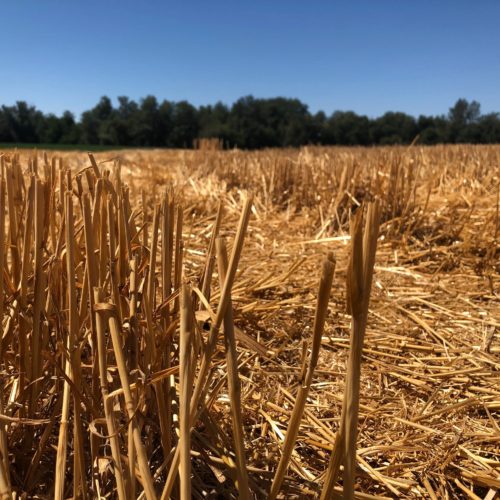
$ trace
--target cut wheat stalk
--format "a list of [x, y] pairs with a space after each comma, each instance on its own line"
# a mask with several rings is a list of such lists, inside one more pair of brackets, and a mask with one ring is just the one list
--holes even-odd
[[99, 230], [97, 242], [99, 247], [98, 260], [98, 264], [99, 286], [103, 288], [105, 284], [108, 273], [107, 264], [109, 260], [108, 233], [108, 228], [107, 224], [108, 220], [107, 210], [108, 202], [108, 194], [101, 195], [101, 204], [99, 212], [100, 219], [99, 224]]
[[227, 274], [221, 292], [220, 299], [215, 318], [211, 326], [206, 347], [193, 393], [191, 405], [191, 416], [195, 417], [201, 397], [208, 386], [210, 381], [208, 375], [211, 359], [216, 346], [219, 331], [231, 298], [231, 292], [243, 246], [244, 240], [250, 217], [252, 204], [252, 197], [250, 196], [246, 201], [242, 212], [236, 233], [235, 242], [232, 249], [231, 256], [229, 261]]
[[[145, 495], [148, 500], [156, 499], [156, 494], [145, 449], [142, 442], [138, 423], [134, 405], [134, 401], [130, 387], [129, 377], [121, 342], [120, 327], [117, 320], [116, 306], [112, 303], [102, 304], [96, 305], [96, 308], [109, 310], [108, 319], [108, 324], [110, 332], [120, 380], [125, 402], [125, 406], [128, 418], [132, 423], [132, 430], [134, 445], [136, 451], [138, 464], [141, 475], [140, 479], [143, 486]], [[132, 470], [132, 463], [130, 466]]]
[[380, 207], [378, 200], [368, 206], [365, 228], [363, 232], [363, 210], [359, 208], [351, 221], [351, 248], [347, 279], [347, 309], [352, 317], [350, 346], [347, 373], [346, 387], [341, 418], [341, 424], [327, 472], [321, 498], [325, 499], [331, 496], [342, 459], [344, 463], [344, 471], [343, 494], [346, 499], [354, 498], [355, 471], [356, 463], [356, 442], [359, 408], [359, 396], [362, 354], [368, 314], [368, 309], [378, 236], [380, 216]]
[[[361, 365], [363, 346], [367, 323], [368, 311], [378, 237], [380, 216], [380, 208], [378, 200], [368, 206], [366, 221], [362, 243], [362, 249], [361, 260], [359, 250], [353, 248], [352, 257], [348, 279], [351, 283], [348, 299], [352, 313], [352, 331], [351, 336], [350, 359], [348, 365], [348, 374], [349, 382], [347, 389], [348, 400], [346, 415], [346, 443], [345, 447], [346, 455], [344, 478], [344, 493], [347, 499], [354, 497], [354, 490], [356, 459], [356, 445], [359, 408]], [[357, 232], [361, 232], [354, 223], [355, 236], [353, 234], [353, 245], [360, 245]], [[361, 289], [355, 288], [361, 284]]]
[[288, 468], [289, 463], [295, 444], [307, 399], [313, 379], [315, 369], [317, 364], [328, 306], [335, 268], [335, 262], [333, 254], [329, 254], [323, 263], [323, 267], [320, 282], [313, 328], [312, 348], [308, 366], [306, 371], [302, 371], [299, 388], [291, 418], [287, 430], [282, 452], [271, 487], [269, 495], [269, 500], [274, 500], [278, 494]]
[[[227, 376], [231, 410], [234, 446], [236, 459], [236, 468], [237, 486], [240, 498], [245, 500], [250, 499], [250, 494], [248, 480], [248, 474], [246, 464], [244, 438], [244, 432], [241, 402], [241, 387], [238, 370], [238, 360], [236, 348], [236, 341], [234, 329], [232, 301], [230, 300], [226, 310], [223, 325], [226, 354]], [[216, 251], [218, 264], [220, 283], [222, 287], [226, 276], [228, 265], [228, 260], [227, 251], [224, 239], [220, 238], [216, 238]]]
[[[4, 281], [3, 276], [5, 268], [5, 237], [6, 215], [5, 197], [6, 193], [5, 172], [4, 160], [2, 156], [0, 159], [0, 270], [1, 274], [0, 285], [0, 328], [3, 324], [5, 303], [4, 288]], [[3, 349], [2, 339], [0, 337], [0, 360], [2, 359]]]
[[67, 337], [66, 348], [65, 372], [66, 378], [64, 383], [62, 409], [58, 440], [57, 454], [55, 468], [55, 481], [54, 498], [57, 500], [63, 500], [65, 497], [65, 482], [67, 447], [67, 436], [69, 421], [71, 390], [69, 381], [73, 381], [72, 359], [70, 359], [71, 353], [73, 351], [78, 331], [78, 326], [76, 289], [74, 269], [74, 241], [73, 208], [71, 193], [67, 192], [65, 198], [65, 210], [64, 210], [66, 222], [65, 228], [66, 232], [66, 266], [68, 285], [68, 303], [69, 329]]
[[[98, 358], [99, 378], [107, 428], [113, 460], [113, 468], [116, 484], [116, 489], [119, 500], [125, 500], [127, 497], [124, 480], [119, 438], [112, 406], [112, 399], [108, 397], [109, 394], [107, 376], [107, 363], [105, 329], [105, 320], [102, 313], [96, 310], [96, 329], [98, 346], [97, 347]], [[98, 304], [104, 301], [103, 291], [99, 288], [94, 288], [94, 303]]]
[[[159, 228], [160, 220], [160, 209], [157, 204], [154, 209], [152, 233], [151, 236], [151, 244], [148, 273], [147, 278], [148, 278], [147, 285], [144, 290], [146, 299], [148, 303], [148, 307], [146, 307], [146, 316], [148, 318], [148, 324], [153, 325], [152, 316], [150, 312], [155, 309], [155, 298], [156, 294], [155, 281], [156, 258], [158, 245]], [[153, 383], [155, 391], [161, 434], [161, 440], [164, 459], [168, 457], [171, 451], [171, 428], [170, 424], [171, 420], [163, 380]], [[154, 346], [156, 342], [154, 333], [151, 327], [150, 344], [152, 348], [153, 371], [157, 371], [163, 368], [161, 360], [163, 352], [158, 353]]]
[[[94, 295], [93, 290], [98, 284], [98, 275], [95, 254], [95, 241], [90, 206], [90, 201], [88, 195], [84, 195], [82, 202], [85, 244], [86, 270], [87, 281], [88, 299], [90, 310], [90, 335], [93, 359], [98, 359], [98, 355], [97, 351], [98, 346], [98, 342], [96, 330], [96, 320], [95, 316], [92, 312], [94, 308]], [[91, 383], [92, 395], [94, 401], [99, 401], [99, 367], [98, 363], [93, 363], [92, 370], [92, 379]], [[97, 478], [97, 465], [98, 441], [97, 436], [91, 433], [90, 437], [91, 451], [91, 461], [94, 478]]]
[[[183, 224], [183, 211], [181, 206], [177, 206], [176, 222], [175, 229], [175, 242], [174, 253], [175, 257], [174, 266], [174, 290], [180, 290], [182, 272], [183, 250], [183, 245], [184, 245], [182, 236]], [[176, 313], [179, 309], [179, 297], [177, 296], [175, 300], [174, 313]]]
[[[172, 265], [173, 261], [172, 248], [172, 229], [174, 222], [171, 212], [171, 207], [174, 203], [166, 192], [161, 205], [162, 220], [161, 227], [161, 267], [162, 301], [165, 305], [162, 321], [165, 332], [170, 325], [171, 319], [169, 298], [172, 292]], [[163, 421], [162, 426], [162, 440], [165, 452], [170, 453], [172, 446], [172, 425], [173, 415], [172, 404], [175, 399], [174, 381], [172, 377], [168, 377], [157, 385], [163, 395], [162, 408], [161, 412]], [[158, 359], [159, 367], [168, 369], [171, 365], [172, 337], [168, 334], [165, 339], [165, 345], [162, 354]], [[167, 458], [167, 453], [163, 456]]]
[[[138, 333], [137, 325], [138, 321], [136, 316], [137, 310], [137, 260], [135, 259], [129, 261], [130, 270], [129, 283], [129, 328], [126, 334], [125, 347], [127, 357], [126, 361], [131, 377], [132, 382], [135, 382], [137, 378], [138, 359], [137, 357], [138, 341], [137, 337]], [[130, 420], [128, 428], [128, 443], [129, 481], [129, 496], [136, 499], [136, 480], [135, 476], [136, 452], [133, 437], [133, 422]], [[137, 403], [137, 398], [133, 393], [134, 402], [134, 407]]]
[[[3, 277], [5, 261], [5, 175], [4, 158], [0, 157], [0, 271], [2, 276], [0, 280], [0, 326], [3, 325], [4, 309], [4, 282]], [[8, 452], [6, 426], [0, 423], [0, 498], [12, 498], [10, 475], [9, 459]], [[3, 384], [0, 388], [0, 412], [3, 413]], [[3, 359], [3, 340], [0, 336], [0, 367]]]
[[45, 428], [39, 441], [37, 449], [31, 460], [25, 479], [27, 489], [32, 489], [36, 471], [40, 465], [40, 459], [47, 445], [52, 433], [58, 422], [57, 417], [61, 409], [62, 403], [62, 398], [58, 398], [51, 415], [50, 421]]
[[[245, 202], [236, 233], [235, 242], [232, 249], [231, 256], [228, 266], [228, 270], [222, 291], [216, 315], [210, 328], [209, 335], [196, 381], [191, 399], [190, 410], [190, 425], [193, 425], [199, 410], [199, 405], [203, 395], [211, 380], [209, 374], [209, 370], [212, 356], [216, 346], [218, 335], [230, 298], [230, 294], [236, 274], [237, 269], [243, 246], [244, 240], [250, 217], [252, 204], [252, 198], [250, 195]], [[175, 451], [163, 491], [161, 496], [162, 500], [169, 498], [178, 472], [179, 460], [180, 459], [178, 446]]]
[[211, 283], [214, 265], [216, 258], [216, 240], [219, 235], [220, 227], [224, 210], [223, 203], [219, 201], [217, 213], [208, 248], [205, 264], [200, 285], [200, 290], [209, 303], [210, 301]]
[[192, 385], [191, 368], [192, 317], [193, 315], [190, 289], [187, 284], [183, 284], [181, 288], [180, 299], [180, 330], [179, 334], [180, 338], [179, 359], [180, 364], [179, 375], [180, 388], [179, 403], [179, 441], [178, 446], [180, 450], [180, 462], [179, 466], [180, 486], [180, 496], [181, 500], [191, 500], [191, 437], [190, 406]]
[[32, 355], [32, 365], [31, 374], [33, 382], [31, 389], [29, 415], [32, 415], [35, 408], [40, 386], [39, 379], [41, 372], [40, 364], [41, 358], [41, 340], [40, 336], [43, 309], [43, 305], [45, 301], [45, 275], [42, 268], [43, 264], [42, 258], [43, 256], [44, 242], [43, 235], [45, 228], [45, 223], [44, 188], [40, 180], [37, 179], [35, 183], [34, 234], [34, 258], [35, 262], [34, 269], [34, 293], [32, 343], [31, 349]]
[[[19, 291], [20, 305], [22, 310], [27, 309], [28, 295], [28, 278], [31, 272], [32, 263], [31, 260], [31, 247], [33, 231], [34, 205], [35, 197], [34, 192], [36, 179], [31, 175], [29, 188], [26, 199], [26, 219], [24, 229], [21, 273], [19, 285]], [[29, 326], [27, 318], [20, 316], [19, 325], [19, 364], [20, 390], [26, 398], [25, 390], [27, 385], [31, 382], [32, 378], [31, 352], [29, 348]], [[26, 444], [31, 446], [32, 433], [29, 429]], [[34, 411], [30, 402], [28, 409], [28, 417], [32, 419], [33, 415], [29, 411]]]
[[119, 290], [119, 278], [116, 258], [117, 250], [116, 237], [115, 206], [111, 197], [108, 197], [107, 206], [109, 246], [109, 261], [111, 296], [113, 297], [113, 301], [117, 307], [117, 313], [121, 324], [123, 316], [121, 304], [121, 300]]
[[155, 206], [153, 219], [153, 223], [151, 241], [151, 246], [149, 263], [148, 278], [147, 294], [149, 298], [151, 307], [155, 308], [156, 304], [156, 299], [155, 301], [156, 293], [155, 283], [156, 273], [156, 259], [158, 244], [159, 229], [160, 215], [160, 211], [159, 206]]
[[123, 187], [119, 185], [119, 189], [117, 190], [118, 200], [116, 216], [118, 231], [118, 260], [117, 264], [119, 281], [118, 283], [119, 287], [125, 286], [128, 272], [128, 261], [131, 257], [130, 253], [128, 232], [127, 223], [125, 212], [124, 202]]
[[16, 201], [17, 195], [15, 187], [15, 175], [14, 173], [16, 166], [15, 160], [10, 168], [6, 168], [6, 176], [5, 174], [7, 193], [7, 199], [9, 219], [10, 250], [11, 258], [11, 275], [15, 284], [19, 283], [21, 274], [21, 260], [18, 243], [18, 233], [19, 229], [18, 220], [18, 213], [16, 209]]

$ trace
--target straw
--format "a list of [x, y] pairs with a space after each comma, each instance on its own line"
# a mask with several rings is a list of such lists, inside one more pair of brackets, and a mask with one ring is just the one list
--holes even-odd
[[299, 391], [296, 398], [294, 407], [287, 431], [282, 453], [271, 488], [269, 495], [269, 499], [275, 499], [277, 496], [283, 482], [298, 434], [306, 402], [311, 386], [319, 355], [325, 320], [327, 315], [328, 305], [335, 267], [335, 261], [332, 254], [329, 254], [327, 258], [323, 263], [323, 267], [320, 282], [314, 322], [311, 354], [307, 368], [303, 378], [300, 382]]
[[[194, 498], [251, 496], [267, 498], [271, 489], [276, 498], [411, 498], [491, 498], [498, 486], [498, 357], [499, 221], [498, 146], [422, 146], [407, 148], [308, 148], [264, 151], [172, 150], [133, 150], [93, 153], [1, 150], [0, 159], [5, 187], [0, 189], [0, 259], [3, 265], [0, 286], [0, 494], [30, 497], [135, 498], [190, 496]], [[330, 290], [328, 318], [319, 337], [313, 322], [318, 313], [318, 280], [324, 255], [335, 252], [337, 285]], [[181, 357], [181, 327], [183, 282], [191, 300], [189, 359]], [[233, 254], [231, 287], [216, 261], [218, 237], [227, 241], [228, 253]]]

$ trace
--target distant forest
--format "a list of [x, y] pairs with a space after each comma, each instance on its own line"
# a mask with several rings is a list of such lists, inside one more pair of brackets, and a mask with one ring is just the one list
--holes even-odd
[[191, 148], [196, 138], [220, 138], [226, 147], [248, 149], [275, 147], [293, 147], [310, 144], [321, 145], [374, 145], [409, 144], [418, 136], [419, 144], [460, 143], [500, 143], [500, 113], [481, 114], [479, 102], [459, 99], [445, 116], [421, 116], [417, 118], [401, 112], [388, 112], [377, 118], [372, 118], [349, 111], [336, 111], [329, 116], [323, 112], [311, 113], [306, 105], [297, 99], [281, 98], [260, 99], [249, 96], [241, 98], [230, 106], [220, 103], [213, 105], [195, 107], [186, 101], [177, 102], [165, 101], [160, 102], [153, 96], [148, 96], [137, 102], [126, 97], [119, 97], [116, 108], [110, 98], [105, 96], [90, 110], [83, 112], [79, 121], [68, 110], [60, 116], [44, 113], [23, 101], [19, 101], [13, 106], [1, 106], [0, 111], [0, 143], [14, 143], [148, 147]]

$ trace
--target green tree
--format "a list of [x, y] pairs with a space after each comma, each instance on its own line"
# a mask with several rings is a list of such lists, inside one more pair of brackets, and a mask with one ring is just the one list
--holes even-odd
[[421, 115], [417, 121], [417, 128], [420, 139], [420, 143], [432, 145], [438, 144], [446, 142], [448, 133], [448, 122], [443, 116], [439, 117], [427, 116]]
[[165, 147], [171, 145], [171, 137], [174, 126], [174, 110], [175, 106], [172, 102], [165, 100], [160, 104], [158, 111], [158, 115], [157, 144], [154, 145]]
[[15, 139], [13, 124], [14, 120], [12, 108], [7, 106], [2, 106], [0, 110], [0, 141], [10, 143], [8, 142], [13, 142], [17, 139]]
[[158, 131], [159, 111], [158, 101], [157, 101], [156, 97], [150, 95], [142, 99], [140, 105], [134, 124], [134, 133], [135, 143], [140, 146], [152, 147], [157, 144], [155, 137]]
[[109, 123], [113, 112], [113, 107], [111, 101], [108, 96], [103, 96], [95, 107], [90, 110], [83, 113], [81, 120], [81, 139], [84, 144], [97, 144], [102, 145], [109, 144], [113, 144], [113, 136], [112, 127]]
[[480, 131], [476, 125], [481, 115], [480, 110], [480, 104], [476, 101], [469, 102], [465, 99], [462, 98], [457, 100], [454, 106], [450, 108], [448, 116], [449, 126], [449, 130], [448, 141], [456, 143], [471, 142], [477, 142]]
[[173, 128], [171, 133], [169, 142], [173, 147], [182, 148], [192, 148], [194, 140], [198, 137], [199, 127], [196, 108], [186, 101], [182, 101], [175, 104], [173, 111]]
[[335, 111], [328, 121], [328, 136], [330, 140], [330, 144], [347, 145], [368, 145], [370, 142], [370, 120], [365, 116], [360, 116], [352, 111]]
[[116, 109], [109, 97], [103, 96], [94, 107], [81, 114], [80, 122], [67, 110], [60, 116], [44, 114], [24, 101], [19, 101], [13, 106], [0, 106], [0, 141], [14, 143], [100, 144], [118, 146], [157, 147], [191, 147], [196, 137], [220, 137], [226, 145], [250, 149], [270, 147], [295, 147], [308, 144], [366, 145], [373, 144], [409, 144], [418, 134], [422, 144], [434, 144], [450, 142], [491, 143], [500, 141], [500, 115], [494, 112], [482, 117], [479, 102], [460, 99], [451, 107], [447, 116], [419, 116], [418, 120], [404, 113], [388, 112], [374, 120], [350, 111], [337, 111], [328, 117], [322, 111], [312, 114], [301, 100], [281, 97], [266, 99], [257, 99], [250, 95], [237, 100], [230, 108], [222, 103], [196, 108], [186, 101], [176, 102], [164, 101], [160, 103], [151, 94], [140, 100], [139, 104], [125, 96], [119, 96]]
[[404, 113], [398, 112], [387, 112], [381, 117], [375, 120], [372, 125], [371, 136], [372, 134], [372, 141], [377, 144], [408, 144], [416, 137], [418, 130], [416, 122], [414, 118]]
[[481, 130], [480, 137], [481, 135], [481, 142], [486, 143], [500, 143], [500, 113], [490, 113], [482, 116], [479, 120], [479, 126]]
[[135, 116], [137, 113], [138, 108], [137, 103], [125, 96], [118, 96], [118, 107], [110, 113], [106, 121], [108, 124], [108, 137], [110, 142], [114, 145], [133, 145], [134, 139], [134, 132], [133, 127]]
[[213, 106], [209, 105], [200, 107], [198, 112], [199, 130], [199, 136], [206, 138], [220, 138], [226, 143], [232, 143], [234, 140], [230, 131], [229, 121], [230, 113], [229, 109], [225, 104], [218, 102]]

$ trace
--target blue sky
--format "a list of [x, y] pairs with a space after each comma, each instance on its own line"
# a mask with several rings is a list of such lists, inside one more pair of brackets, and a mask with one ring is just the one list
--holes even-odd
[[414, 114], [444, 114], [459, 97], [479, 100], [483, 112], [500, 111], [500, 0], [343, 0], [321, 1], [271, 0], [235, 1], [79, 0], [5, 0], [1, 5], [0, 50], [0, 104], [12, 104], [17, 100], [26, 100], [43, 111], [60, 113], [67, 108], [77, 114], [94, 105], [102, 95], [108, 95], [116, 102], [116, 96], [126, 95], [136, 100], [149, 94], [175, 101], [185, 99], [196, 105], [214, 103], [219, 100], [230, 104], [243, 95], [298, 97], [314, 111], [351, 110], [375, 117], [390, 109]]

